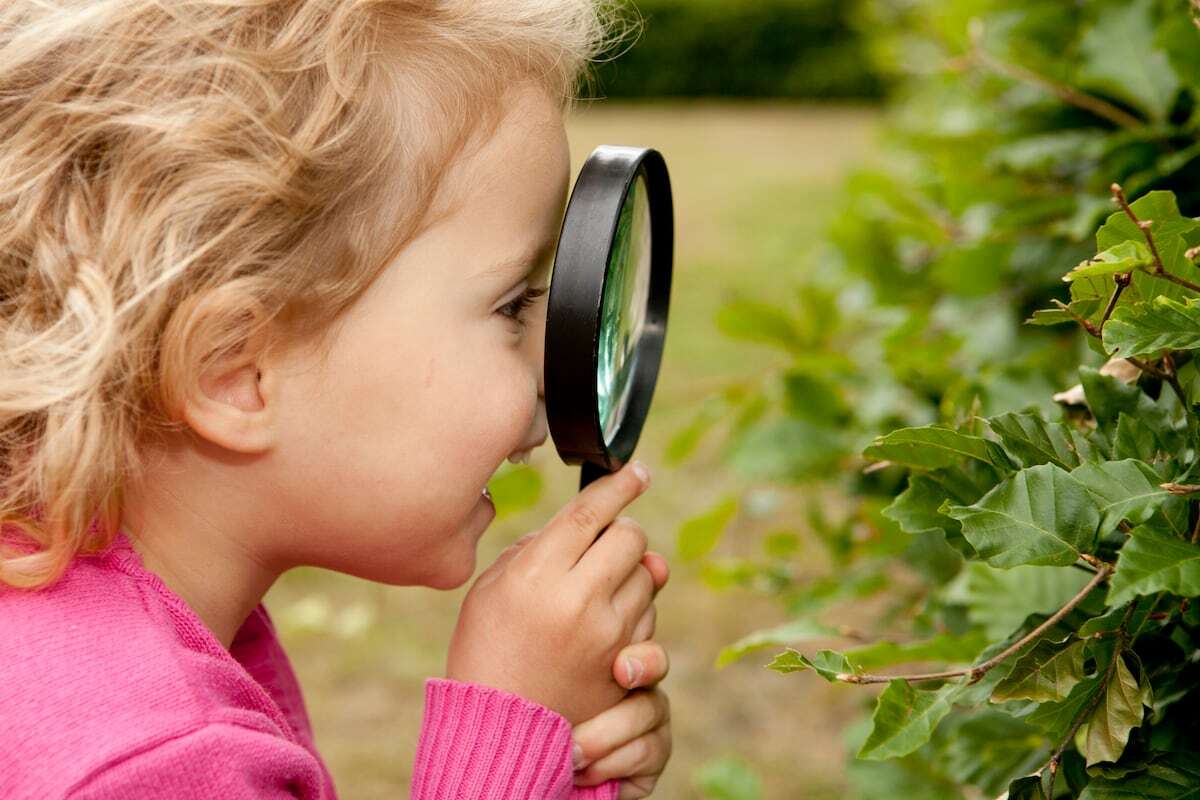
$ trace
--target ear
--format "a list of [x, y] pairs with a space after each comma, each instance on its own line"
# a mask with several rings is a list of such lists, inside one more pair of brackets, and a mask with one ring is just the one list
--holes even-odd
[[266, 335], [257, 334], [245, 341], [240, 349], [220, 356], [204, 370], [184, 403], [183, 418], [191, 429], [199, 436], [230, 451], [247, 454], [259, 454], [270, 450], [275, 442], [275, 417], [277, 396], [274, 390], [275, 370], [266, 364]]

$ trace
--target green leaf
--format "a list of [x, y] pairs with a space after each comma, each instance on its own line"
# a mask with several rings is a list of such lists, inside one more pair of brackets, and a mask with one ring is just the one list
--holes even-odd
[[695, 782], [705, 800], [760, 800], [762, 796], [761, 779], [744, 760], [734, 757], [724, 757], [704, 764], [696, 773]]
[[771, 304], [744, 299], [738, 299], [726, 303], [718, 309], [715, 319], [716, 327], [726, 335], [735, 339], [778, 346], [790, 352], [800, 352], [805, 344], [792, 316], [787, 310]]
[[1073, 429], [1061, 423], [1048, 423], [1037, 413], [1008, 413], [986, 419], [989, 427], [997, 436], [1007, 451], [1016, 457], [1026, 467], [1047, 463], [1053, 463], [1067, 470], [1074, 468], [1082, 461], [1091, 458], [1091, 449], [1086, 440]]
[[958, 466], [963, 459], [973, 459], [1006, 470], [1011, 468], [1011, 463], [999, 445], [987, 439], [936, 426], [901, 428], [877, 439], [864, 452], [865, 457], [877, 460], [886, 460], [898, 465], [926, 470]]
[[930, 639], [900, 644], [887, 641], [878, 641], [871, 644], [845, 651], [845, 655], [858, 671], [875, 669], [880, 667], [918, 662], [971, 663], [988, 644], [990, 640], [981, 630], [959, 636], [951, 635], [941, 635]]
[[488, 487], [497, 510], [496, 519], [503, 519], [535, 505], [540, 498], [543, 490], [543, 480], [541, 474], [536, 468], [526, 465], [512, 465], [501, 470], [489, 481]]
[[720, 669], [754, 651], [770, 646], [779, 646], [797, 642], [802, 640], [827, 639], [839, 636], [838, 631], [809, 618], [801, 618], [767, 629], [754, 632], [723, 648], [718, 655], [715, 666]]
[[876, 760], [896, 758], [909, 754], [928, 742], [940, 721], [951, 711], [953, 698], [960, 688], [957, 684], [948, 684], [934, 691], [918, 690], [903, 680], [893, 680], [879, 696], [873, 718], [873, 730], [857, 754], [858, 758]]
[[1190, 753], [1162, 753], [1153, 759], [1144, 772], [1115, 779], [1094, 778], [1080, 796], [1080, 800], [1200, 800], [1200, 756]]
[[1088, 367], [1080, 367], [1078, 371], [1088, 406], [1100, 426], [1105, 432], [1109, 432], [1117, 421], [1121, 413], [1137, 416], [1149, 425], [1164, 426], [1164, 411], [1159, 407], [1135, 385], [1127, 385], [1112, 376], [1101, 374], [1098, 370]]
[[1118, 653], [1113, 656], [1117, 661], [1112, 677], [1108, 682], [1103, 698], [1076, 734], [1076, 745], [1088, 766], [1104, 761], [1115, 762], [1120, 758], [1132, 730], [1141, 725], [1143, 716], [1143, 704], [1147, 699], [1147, 688], [1139, 684], [1126, 665], [1124, 657]]
[[1052, 740], [1061, 741], [1071, 730], [1076, 720], [1095, 697], [1101, 686], [1103, 675], [1096, 675], [1085, 679], [1074, 687], [1067, 698], [1061, 702], [1045, 702], [1039, 705], [1029, 714], [1027, 721], [1046, 732]]
[[956, 531], [961, 527], [957, 521], [938, 512], [938, 509], [947, 497], [947, 492], [940, 484], [923, 473], [910, 473], [907, 488], [896, 497], [893, 502], [882, 510], [883, 516], [896, 522], [904, 532], [915, 535], [931, 531], [943, 533], [948, 529]]
[[837, 682], [837, 675], [856, 673], [854, 667], [843, 654], [828, 650], [821, 650], [811, 658], [807, 657], [793, 649], [789, 648], [776, 656], [767, 668], [782, 673], [789, 673], [811, 669], [830, 683]]
[[1047, 800], [1040, 775], [1021, 778], [1012, 782], [1009, 787], [1006, 800]]
[[715, 547], [728, 524], [737, 512], [739, 503], [736, 497], [729, 497], [707, 511], [684, 522], [679, 529], [677, 540], [677, 550], [681, 559], [685, 561], [694, 561], [708, 554]]
[[1123, 519], [1135, 525], [1142, 523], [1149, 519], [1168, 497], [1168, 493], [1159, 486], [1160, 478], [1149, 465], [1134, 459], [1082, 464], [1070, 473], [1099, 501], [1101, 514], [1100, 536], [1114, 529]]
[[983, 627], [990, 640], [1001, 640], [1019, 629], [1027, 618], [1034, 614], [1048, 616], [1077, 594], [1088, 581], [1088, 575], [1082, 571], [1067, 567], [1020, 566], [1009, 569], [994, 569], [984, 563], [976, 561], [968, 563], [957, 579], [947, 587], [943, 595], [944, 602], [964, 605], [970, 624]]
[[1142, 525], [1134, 529], [1129, 540], [1121, 549], [1114, 574], [1111, 578], [1107, 602], [1110, 607], [1127, 603], [1136, 596], [1166, 592], [1187, 597], [1200, 596], [1200, 547], [1149, 525]]
[[1144, 302], [1118, 308], [1105, 325], [1102, 332], [1105, 347], [1116, 355], [1127, 358], [1156, 353], [1164, 349], [1177, 350], [1200, 349], [1200, 299], [1189, 299], [1184, 304], [1165, 296], [1158, 296], [1148, 303]]
[[1154, 262], [1147, 245], [1136, 241], [1124, 241], [1080, 263], [1063, 277], [1063, 281], [1074, 281], [1082, 278], [1111, 275], [1131, 272], [1139, 268], [1151, 266]]
[[1160, 454], [1164, 447], [1154, 429], [1138, 417], [1121, 412], [1118, 416], [1118, 423], [1113, 445], [1113, 454], [1115, 459], [1124, 459], [1133, 458], [1149, 463], [1157, 461]]
[[1084, 679], [1084, 654], [1085, 642], [1077, 640], [1068, 644], [1041, 639], [1037, 642], [1032, 649], [1018, 659], [1010, 673], [995, 687], [991, 699], [996, 702], [1017, 699], [1026, 699], [1038, 702], [1052, 702], [1066, 699], [1074, 686]]
[[946, 511], [962, 523], [964, 536], [989, 565], [1004, 568], [1026, 564], [1046, 566], [1066, 566], [1074, 562], [1082, 552], [1091, 552], [1100, 518], [1096, 502], [1084, 486], [1063, 469], [1052, 463], [1023, 469], [993, 489], [978, 502], [970, 506], [950, 506]]
[[704, 435], [719, 421], [724, 418], [724, 404], [718, 394], [707, 398], [694, 418], [684, 427], [678, 430], [669, 441], [665, 453], [665, 461], [669, 464], [678, 465], [694, 452]]
[[1081, 88], [1099, 90], [1145, 112], [1154, 121], [1165, 121], [1179, 88], [1179, 81], [1164, 52], [1156, 46], [1152, 5], [1146, 0], [1117, 3], [1107, 8], [1080, 41], [1080, 66], [1078, 78]]
[[[1200, 221], [1181, 215], [1176, 197], [1171, 191], [1151, 191], [1132, 203], [1131, 207], [1140, 220], [1152, 221], [1152, 232], [1161, 249], [1161, 239], [1169, 237], [1189, 237], [1200, 229]], [[1127, 240], [1144, 241], [1144, 234], [1122, 210], [1111, 214], [1096, 234], [1097, 250], [1105, 250]]]

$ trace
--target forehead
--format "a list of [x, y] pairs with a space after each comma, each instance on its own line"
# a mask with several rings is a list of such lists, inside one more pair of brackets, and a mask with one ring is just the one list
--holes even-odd
[[570, 158], [561, 110], [542, 89], [531, 86], [509, 90], [496, 125], [481, 130], [448, 168], [434, 204], [440, 207], [438, 226], [444, 226], [455, 236], [463, 265], [463, 276], [478, 280], [505, 280], [516, 275], [523, 262], [556, 239], [569, 184]]

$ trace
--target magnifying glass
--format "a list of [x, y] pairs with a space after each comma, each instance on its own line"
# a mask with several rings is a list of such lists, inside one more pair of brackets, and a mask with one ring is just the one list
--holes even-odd
[[668, 312], [673, 256], [673, 207], [669, 174], [663, 156], [655, 149], [601, 145], [585, 160], [569, 201], [557, 247], [548, 300], [544, 366], [545, 396], [549, 431], [561, 459], [567, 464], [581, 464], [580, 490], [599, 477], [620, 469], [632, 456], [649, 409], [661, 361]]

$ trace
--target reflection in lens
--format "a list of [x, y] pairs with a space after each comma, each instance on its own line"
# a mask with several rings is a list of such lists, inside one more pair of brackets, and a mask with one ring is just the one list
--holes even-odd
[[650, 279], [651, 234], [650, 215], [644, 178], [640, 174], [631, 184], [621, 212], [608, 263], [602, 305], [599, 349], [598, 388], [600, 420], [606, 445], [611, 444], [628, 405], [638, 350], [637, 346], [645, 323]]

